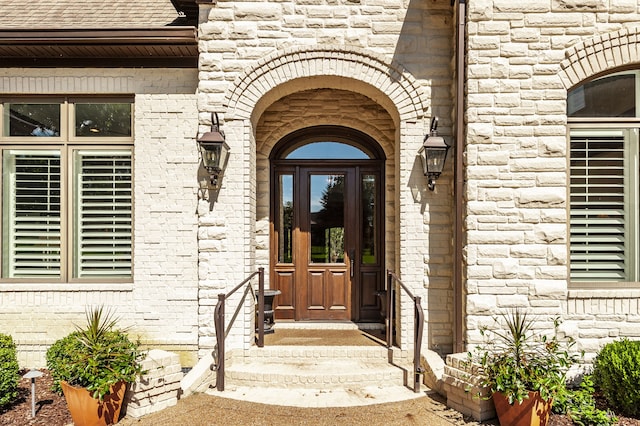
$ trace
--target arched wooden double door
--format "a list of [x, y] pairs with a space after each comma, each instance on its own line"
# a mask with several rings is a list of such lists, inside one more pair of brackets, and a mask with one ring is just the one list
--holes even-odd
[[271, 253], [271, 287], [282, 291], [275, 300], [276, 319], [380, 321], [380, 301], [375, 293], [384, 287], [382, 236], [383, 232], [383, 158], [377, 144], [363, 133], [336, 127], [313, 127], [290, 135], [277, 146], [271, 159], [272, 170]]

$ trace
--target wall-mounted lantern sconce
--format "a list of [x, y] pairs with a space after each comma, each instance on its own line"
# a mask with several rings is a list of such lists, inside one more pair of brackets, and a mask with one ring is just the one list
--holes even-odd
[[444, 138], [437, 135], [438, 117], [432, 117], [429, 135], [425, 136], [424, 142], [419, 152], [422, 162], [424, 175], [428, 177], [428, 186], [431, 191], [433, 191], [435, 187], [435, 180], [439, 177], [443, 170], [449, 146], [445, 142]]
[[221, 130], [217, 113], [212, 113], [211, 122], [211, 131], [205, 133], [201, 136], [197, 138], [201, 155], [203, 165], [209, 175], [206, 184], [207, 189], [217, 190], [220, 186], [220, 183], [228, 157], [229, 151], [229, 147], [226, 143], [224, 134]]

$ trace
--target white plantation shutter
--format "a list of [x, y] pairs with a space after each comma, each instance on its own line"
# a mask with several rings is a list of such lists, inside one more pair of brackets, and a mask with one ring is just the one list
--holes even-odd
[[571, 280], [606, 281], [627, 281], [631, 279], [629, 271], [630, 251], [629, 225], [631, 221], [629, 215], [629, 186], [628, 178], [625, 174], [626, 151], [628, 131], [622, 130], [610, 130], [602, 131], [573, 131], [571, 135], [570, 230]]
[[74, 152], [75, 205], [74, 224], [74, 277], [80, 278], [99, 277], [131, 277], [132, 235], [132, 159], [130, 150], [110, 151], [80, 150]]
[[61, 176], [60, 171], [60, 151], [47, 150], [6, 150], [3, 156], [3, 255], [3, 276], [11, 278], [43, 278], [60, 277], [61, 234], [60, 193]]

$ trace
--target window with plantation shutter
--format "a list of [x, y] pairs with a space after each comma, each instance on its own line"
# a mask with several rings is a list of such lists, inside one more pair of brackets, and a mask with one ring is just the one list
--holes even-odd
[[597, 78], [575, 87], [568, 93], [567, 110], [569, 128], [570, 160], [570, 280], [576, 287], [595, 288], [605, 288], [637, 286], [640, 280], [640, 162], [639, 132], [640, 128], [640, 70], [628, 70]]
[[47, 151], [5, 150], [3, 157], [3, 240], [2, 269], [5, 277], [14, 278], [26, 277], [43, 278], [60, 277], [61, 245], [61, 192], [60, 151]]
[[79, 150], [74, 152], [75, 203], [76, 209], [74, 220], [74, 276], [82, 278], [107, 276], [118, 277], [131, 277], [132, 190], [132, 175], [131, 152], [127, 150], [119, 151], [101, 151]]
[[571, 278], [577, 280], [606, 281], [625, 281], [629, 279], [628, 256], [629, 251], [626, 228], [628, 211], [625, 186], [625, 132], [621, 131], [600, 131], [594, 130], [590, 132], [573, 132], [571, 136], [570, 224], [571, 258]]
[[133, 212], [132, 154], [133, 150], [133, 103], [131, 97], [47, 97], [0, 97], [0, 183], [1, 215], [0, 240], [1, 244], [0, 281], [50, 283], [101, 282], [131, 282], [133, 274], [132, 248]]

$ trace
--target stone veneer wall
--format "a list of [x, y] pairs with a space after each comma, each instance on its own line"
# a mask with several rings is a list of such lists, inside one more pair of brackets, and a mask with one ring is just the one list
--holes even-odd
[[[306, 125], [338, 123], [361, 129], [378, 139], [388, 153], [386, 222], [388, 267], [393, 267], [430, 308], [427, 314], [429, 345], [446, 353], [452, 348], [451, 283], [451, 197], [450, 170], [439, 180], [436, 192], [428, 192], [416, 155], [433, 115], [439, 115], [441, 135], [451, 134], [451, 69], [453, 29], [450, 1], [392, 2], [381, 0], [337, 1], [312, 0], [308, 1], [256, 2], [220, 1], [213, 5], [201, 5], [199, 103], [201, 131], [208, 130], [210, 112], [220, 113], [231, 153], [222, 189], [200, 203], [201, 355], [215, 345], [212, 324], [209, 320], [218, 293], [231, 288], [262, 265], [268, 270], [268, 203], [266, 158], [279, 137]], [[278, 117], [282, 107], [292, 104], [307, 90], [336, 90], [340, 102], [347, 102], [349, 92], [370, 109], [364, 114], [375, 114], [387, 121], [383, 130], [378, 123], [366, 123], [354, 105], [341, 112], [330, 100], [322, 105], [325, 118], [308, 109], [290, 110]], [[252, 304], [246, 302], [228, 338], [228, 345], [246, 348], [252, 344], [251, 332]], [[407, 326], [401, 332], [403, 344], [408, 346], [413, 309], [407, 303], [401, 313]]]
[[467, 283], [466, 287], [467, 341], [472, 344], [480, 342], [479, 327], [493, 324], [492, 316], [500, 310], [515, 307], [526, 307], [543, 317], [541, 328], [551, 325], [543, 319], [559, 315], [564, 318], [563, 331], [579, 339], [579, 349], [585, 349], [590, 358], [605, 341], [624, 336], [640, 338], [638, 292], [621, 289], [577, 290], [568, 287], [568, 157], [566, 103], [567, 90], [584, 79], [621, 66], [638, 65], [637, 26], [640, 21], [639, 6], [636, 0], [537, 0], [518, 2], [507, 0], [470, 0], [468, 4], [467, 167]]
[[123, 326], [131, 326], [131, 335], [140, 337], [145, 346], [158, 347], [180, 353], [183, 365], [192, 365], [196, 360], [198, 340], [197, 219], [196, 215], [198, 158], [195, 137], [197, 122], [196, 88], [197, 70], [169, 69], [12, 69], [0, 69], [0, 96], [20, 95], [75, 94], [100, 95], [127, 94], [135, 96], [134, 126], [134, 282], [122, 284], [94, 283], [0, 283], [0, 332], [12, 334], [17, 344], [19, 363], [25, 368], [45, 366], [44, 353], [50, 344], [74, 330], [74, 324], [84, 324], [86, 306], [103, 305], [114, 308]]

